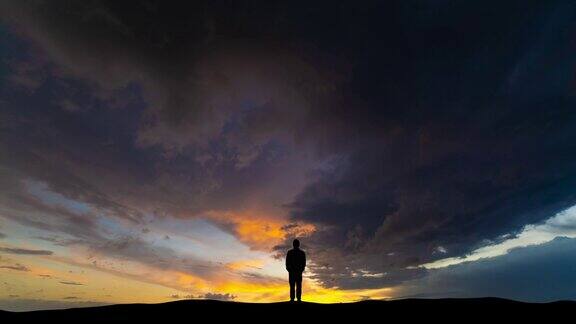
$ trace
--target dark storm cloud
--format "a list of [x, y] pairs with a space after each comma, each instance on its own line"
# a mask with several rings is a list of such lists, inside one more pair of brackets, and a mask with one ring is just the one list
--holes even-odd
[[[504, 5], [478, 6], [468, 3], [449, 7], [437, 6], [433, 15], [422, 11], [409, 15], [406, 22], [397, 22], [392, 35], [381, 34], [381, 42], [371, 39], [370, 56], [356, 61], [355, 78], [359, 81], [350, 85], [369, 102], [366, 111], [355, 110], [350, 121], [361, 134], [352, 149], [340, 150], [340, 158], [319, 171], [316, 180], [300, 193], [289, 206], [294, 220], [316, 223], [320, 230], [308, 239], [308, 250], [315, 256], [311, 268], [316, 278], [328, 286], [347, 288], [381, 287], [422, 275], [424, 271], [411, 268], [432, 260], [463, 254], [486, 242], [517, 231], [526, 224], [539, 222], [576, 203], [576, 196], [572, 189], [576, 183], [576, 169], [573, 140], [576, 135], [573, 91], [574, 35], [573, 10], [564, 11], [562, 5], [526, 6], [508, 2]], [[366, 16], [357, 23], [376, 34], [379, 13]]]
[[438, 270], [432, 270], [429, 276], [423, 279], [408, 283], [402, 290], [401, 296], [425, 296], [429, 298], [448, 297], [469, 297], [492, 296], [532, 302], [547, 302], [559, 300], [571, 300], [576, 299], [575, 289], [576, 285], [574, 278], [576, 252], [576, 239], [558, 238], [542, 245], [514, 249], [509, 254], [475, 262], [465, 263]]
[[[433, 260], [465, 253], [485, 242], [516, 231], [526, 224], [539, 222], [576, 203], [576, 154], [573, 80], [574, 62], [574, 6], [556, 1], [457, 2], [390, 1], [364, 2], [361, 6], [348, 2], [316, 2], [304, 6], [265, 2], [123, 3], [103, 1], [29, 2], [2, 3], [4, 22], [41, 49], [51, 61], [38, 68], [41, 81], [18, 69], [16, 82], [35, 89], [39, 95], [11, 101], [10, 123], [0, 124], [0, 130], [7, 134], [0, 143], [11, 151], [0, 160], [11, 171], [46, 182], [51, 190], [96, 206], [116, 217], [142, 222], [141, 210], [184, 216], [215, 208], [234, 209], [250, 198], [274, 189], [278, 193], [286, 183], [276, 181], [273, 188], [259, 189], [276, 177], [292, 178], [287, 170], [316, 168], [309, 184], [287, 206], [292, 220], [315, 223], [319, 231], [302, 241], [312, 257], [312, 276], [325, 285], [352, 288], [391, 286], [425, 274], [424, 270], [411, 268]], [[59, 100], [45, 112], [28, 108], [43, 100], [42, 91], [60, 93], [80, 82], [70, 102]], [[104, 109], [121, 89], [134, 95], [136, 103], [114, 111]], [[120, 239], [101, 249], [141, 255], [130, 239]], [[278, 168], [270, 166], [285, 157], [310, 154], [314, 163], [303, 163], [298, 157]], [[18, 218], [42, 227], [38, 219]], [[285, 193], [283, 204], [293, 199]]]
[[[299, 42], [294, 42], [306, 32], [301, 28], [294, 30], [295, 8], [288, 8], [278, 3], [263, 4], [258, 2], [244, 4], [209, 2], [187, 2], [122, 4], [112, 1], [89, 1], [85, 2], [63, 1], [51, 3], [30, 1], [3, 3], [4, 20], [38, 44], [70, 75], [93, 81], [104, 98], [111, 91], [138, 81], [151, 106], [139, 129], [139, 142], [144, 145], [162, 145], [169, 149], [181, 147], [191, 143], [208, 144], [210, 140], [223, 136], [227, 144], [238, 150], [240, 166], [252, 159], [271, 134], [280, 136], [294, 127], [306, 127], [307, 109], [320, 109], [319, 103], [329, 104], [339, 78], [334, 69], [322, 68], [319, 60], [303, 50]], [[227, 136], [231, 133], [237, 133], [242, 136]], [[312, 23], [314, 14], [306, 19]]]
[[10, 254], [31, 255], [52, 255], [54, 251], [42, 250], [25, 249], [21, 248], [14, 248], [0, 247], [0, 252]]

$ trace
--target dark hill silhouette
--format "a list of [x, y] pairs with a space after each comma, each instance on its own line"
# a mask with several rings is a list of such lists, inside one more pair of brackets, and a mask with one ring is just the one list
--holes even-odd
[[411, 323], [423, 321], [438, 321], [442, 323], [460, 323], [497, 322], [522, 319], [537, 320], [569, 319], [576, 315], [576, 301], [562, 301], [550, 303], [526, 303], [496, 298], [480, 298], [476, 299], [409, 299], [389, 301], [364, 301], [353, 303], [323, 304], [309, 303], [271, 303], [265, 304], [230, 302], [210, 300], [192, 300], [178, 301], [159, 304], [122, 304], [96, 307], [26, 312], [12, 312], [0, 311], [0, 323], [48, 323], [54, 321], [104, 322], [125, 321], [133, 322], [162, 321], [179, 321], [192, 323], [199, 322], [225, 320], [252, 323], [275, 323], [294, 322], [311, 323], [315, 321], [322, 323], [339, 323], [345, 320], [359, 324], [363, 322], [378, 323]]

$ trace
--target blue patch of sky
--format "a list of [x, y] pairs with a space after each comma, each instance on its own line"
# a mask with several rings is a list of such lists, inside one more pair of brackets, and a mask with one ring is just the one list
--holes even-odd
[[90, 212], [93, 208], [88, 204], [71, 199], [70, 199], [58, 193], [51, 191], [45, 183], [37, 181], [31, 180], [25, 180], [24, 183], [29, 193], [39, 199], [44, 203], [55, 206], [59, 206], [63, 207], [72, 212], [78, 214], [84, 214]]
[[[173, 250], [181, 256], [190, 256], [195, 258], [217, 262], [228, 262], [257, 257], [261, 257], [265, 254], [253, 251], [239, 241], [231, 234], [222, 230], [207, 220], [201, 219], [171, 219], [167, 220], [159, 220], [150, 226], [150, 232], [146, 234], [147, 240], [153, 240], [155, 245], [164, 246]], [[165, 235], [169, 235], [169, 239], [165, 239]]]

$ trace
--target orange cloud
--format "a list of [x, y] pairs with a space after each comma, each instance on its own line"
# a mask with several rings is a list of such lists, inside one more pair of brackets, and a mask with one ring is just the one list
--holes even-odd
[[221, 212], [213, 211], [206, 214], [209, 218], [218, 222], [232, 227], [235, 235], [239, 240], [252, 248], [263, 250], [269, 250], [276, 245], [282, 242], [288, 236], [305, 236], [309, 235], [315, 231], [315, 227], [311, 224], [290, 224], [283, 220], [265, 215], [254, 211], [232, 212]]
[[263, 220], [239, 220], [235, 225], [235, 230], [240, 240], [248, 243], [252, 246], [267, 247], [271, 247], [284, 239], [285, 235], [284, 231], [282, 231], [282, 223]]

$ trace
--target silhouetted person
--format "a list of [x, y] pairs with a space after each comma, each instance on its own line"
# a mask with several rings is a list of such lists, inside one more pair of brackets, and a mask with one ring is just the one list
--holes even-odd
[[306, 264], [306, 259], [305, 252], [299, 249], [300, 243], [298, 239], [294, 239], [293, 244], [293, 249], [289, 250], [286, 257], [286, 268], [289, 273], [290, 295], [290, 300], [294, 302], [295, 294], [295, 285], [296, 287], [296, 297], [298, 301], [301, 301], [302, 287], [302, 272], [304, 271]]

